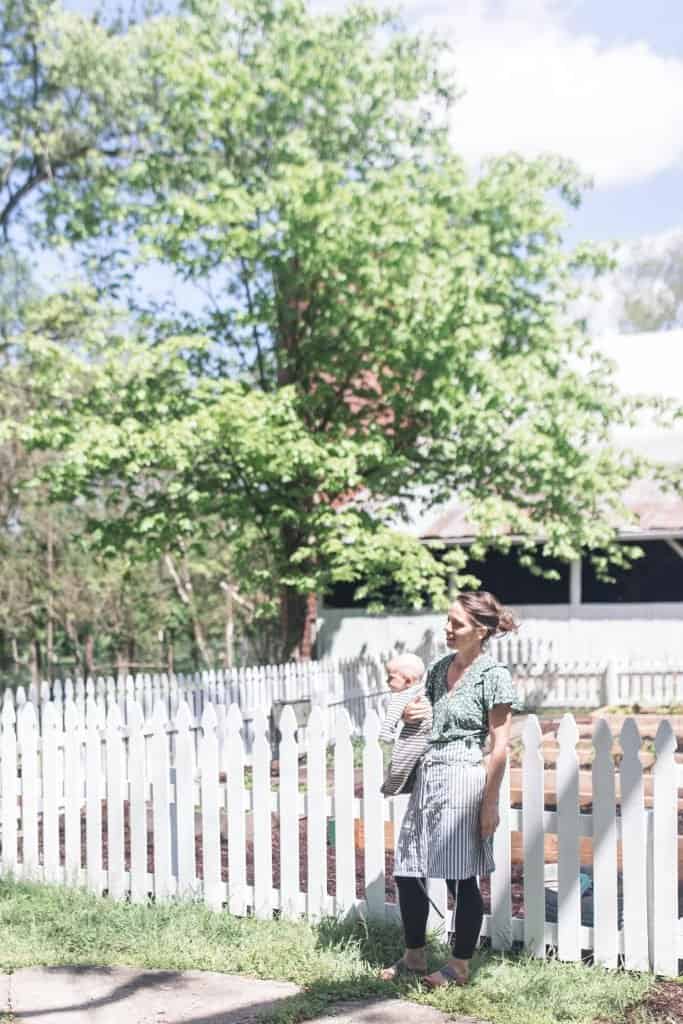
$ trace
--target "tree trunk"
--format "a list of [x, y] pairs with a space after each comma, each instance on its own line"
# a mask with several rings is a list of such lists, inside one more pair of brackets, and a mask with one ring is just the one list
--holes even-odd
[[177, 567], [170, 554], [165, 554], [164, 562], [174, 582], [178, 596], [188, 610], [192, 631], [191, 636], [192, 642], [207, 668], [212, 668], [213, 660], [204, 632], [203, 627], [196, 613], [192, 583], [187, 566], [182, 564]]
[[71, 615], [67, 615], [65, 623], [65, 627], [67, 635], [72, 646], [73, 652], [80, 672], [85, 676], [87, 673], [87, 668], [81, 645], [73, 617]]
[[30, 661], [31, 679], [32, 683], [40, 684], [41, 657], [40, 640], [35, 636], [31, 643], [30, 650]]
[[90, 634], [85, 638], [84, 653], [85, 671], [86, 677], [92, 677], [95, 673], [94, 648], [94, 636]]
[[128, 674], [128, 654], [127, 649], [118, 649], [116, 656], [116, 668], [117, 678], [125, 678]]
[[49, 513], [47, 536], [47, 580], [48, 584], [47, 607], [46, 644], [47, 677], [52, 682], [54, 655], [54, 534], [52, 517]]
[[170, 678], [174, 673], [174, 635], [172, 630], [168, 630], [167, 651], [167, 672]]
[[290, 588], [284, 588], [281, 594], [280, 604], [281, 638], [281, 655], [284, 660], [310, 660], [313, 652], [315, 624], [317, 617], [317, 602], [314, 594], [302, 594]]
[[11, 637], [12, 656], [14, 664], [15, 672], [19, 670], [22, 667], [28, 666], [29, 662], [29, 659], [20, 655], [16, 636], [13, 634]]
[[225, 603], [225, 642], [224, 665], [226, 669], [232, 668], [234, 664], [234, 613], [233, 590], [231, 585], [227, 584], [224, 588], [226, 598]]
[[308, 594], [306, 598], [306, 618], [301, 645], [301, 656], [303, 660], [309, 660], [314, 657], [314, 650], [316, 637], [317, 617], [317, 608], [318, 610], [317, 598], [315, 594]]
[[225, 595], [224, 643], [225, 647], [224, 654], [224, 667], [228, 669], [234, 667], [235, 655], [235, 605], [239, 606], [244, 610], [252, 614], [256, 611], [253, 602], [239, 594], [237, 588], [228, 579], [219, 583]]

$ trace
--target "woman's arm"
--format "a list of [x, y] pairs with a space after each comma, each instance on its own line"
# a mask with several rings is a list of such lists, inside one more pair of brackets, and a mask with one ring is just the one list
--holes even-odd
[[489, 712], [489, 732], [491, 743], [491, 748], [488, 760], [486, 781], [480, 814], [480, 829], [483, 839], [493, 835], [499, 823], [499, 792], [506, 765], [512, 714], [510, 705], [500, 704], [494, 706]]

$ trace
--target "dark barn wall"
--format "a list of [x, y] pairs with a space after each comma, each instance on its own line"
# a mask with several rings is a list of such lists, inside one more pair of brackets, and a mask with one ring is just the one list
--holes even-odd
[[644, 557], [635, 561], [629, 570], [613, 572], [615, 583], [605, 583], [598, 580], [594, 570], [588, 559], [583, 559], [582, 572], [582, 604], [620, 603], [683, 602], [683, 560], [666, 541], [647, 541], [637, 543], [644, 553]]
[[[669, 602], [683, 602], [683, 559], [664, 541], [639, 542], [645, 556], [634, 562], [630, 570], [614, 571], [615, 583], [600, 582], [588, 558], [582, 559], [582, 604], [603, 604]], [[559, 580], [550, 580], [533, 575], [527, 568], [520, 566], [514, 551], [507, 554], [492, 551], [481, 561], [472, 559], [467, 564], [467, 569], [479, 578], [483, 589], [490, 590], [506, 603], [513, 605], [565, 605], [569, 603], [569, 564], [558, 560], [542, 559], [542, 566], [547, 569], [554, 569], [559, 575]], [[355, 584], [340, 584], [323, 600], [327, 608], [362, 608], [367, 606], [368, 600], [357, 601], [354, 597]], [[389, 585], [382, 595], [388, 610], [395, 610], [401, 607]]]
[[506, 604], [518, 605], [527, 604], [565, 604], [569, 602], [569, 564], [558, 560], [542, 559], [541, 563], [544, 569], [553, 570], [559, 574], [560, 580], [548, 579], [534, 575], [530, 570], [520, 565], [514, 551], [507, 554], [499, 552], [489, 552], [484, 560], [469, 560], [466, 568], [480, 579], [482, 588], [490, 591]]

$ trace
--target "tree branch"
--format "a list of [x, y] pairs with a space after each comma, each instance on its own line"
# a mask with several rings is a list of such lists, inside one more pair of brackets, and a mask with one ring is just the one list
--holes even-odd
[[248, 278], [246, 264], [244, 258], [240, 256], [240, 263], [242, 270], [242, 282], [245, 289], [247, 304], [250, 316], [252, 320], [252, 335], [257, 355], [257, 363], [260, 383], [263, 391], [268, 391], [269, 388], [265, 372], [264, 360], [260, 342], [260, 337], [255, 320], [254, 307], [251, 291]]

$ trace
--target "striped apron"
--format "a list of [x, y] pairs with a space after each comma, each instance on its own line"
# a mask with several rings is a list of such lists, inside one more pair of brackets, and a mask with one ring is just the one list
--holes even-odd
[[479, 829], [479, 814], [485, 786], [486, 774], [480, 749], [460, 740], [428, 750], [418, 768], [415, 783], [396, 844], [394, 874], [398, 876], [451, 879], [460, 879], [490, 874], [495, 868], [492, 836], [482, 840]]

